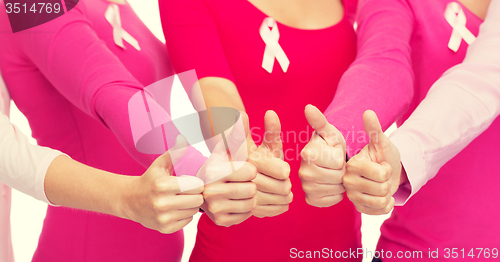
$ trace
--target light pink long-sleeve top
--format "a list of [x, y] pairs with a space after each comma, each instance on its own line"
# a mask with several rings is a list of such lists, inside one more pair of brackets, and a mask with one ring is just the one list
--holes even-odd
[[[329, 121], [347, 134], [347, 142], [352, 154], [367, 143], [362, 124], [362, 113], [368, 109], [374, 110], [379, 116], [382, 126], [387, 129], [396, 119], [398, 124], [402, 124], [425, 97], [432, 84], [447, 70], [463, 61], [468, 45], [463, 41], [455, 53], [448, 46], [453, 29], [444, 17], [447, 6], [454, 1], [448, 0], [362, 0], [359, 5], [358, 22], [358, 57], [340, 81], [336, 96], [326, 113]], [[428, 256], [428, 250], [438, 248], [440, 260], [445, 254], [445, 248], [456, 248], [468, 251], [472, 248], [491, 248], [500, 246], [500, 230], [497, 219], [499, 212], [496, 206], [500, 201], [498, 186], [500, 178], [496, 173], [500, 159], [497, 149], [500, 144], [500, 120], [495, 120], [488, 129], [479, 136], [456, 156], [443, 166], [435, 178], [431, 180], [403, 206], [394, 208], [392, 215], [382, 226], [377, 250], [392, 251], [393, 258], [383, 257], [383, 262], [397, 260], [397, 251], [422, 251], [424, 256]], [[482, 20], [459, 4], [465, 16], [467, 30], [477, 36]]]
[[[435, 176], [443, 165], [455, 156], [479, 135], [487, 129], [500, 113], [500, 0], [492, 0], [485, 22], [481, 25], [479, 34], [476, 40], [468, 49], [464, 62], [447, 71], [440, 79], [433, 84], [426, 97], [419, 105], [403, 125], [391, 134], [390, 139], [397, 147], [401, 154], [401, 161], [406, 171], [411, 187], [410, 197], [419, 191], [422, 186]], [[395, 199], [401, 203], [410, 198]], [[399, 196], [408, 195], [408, 191]]]

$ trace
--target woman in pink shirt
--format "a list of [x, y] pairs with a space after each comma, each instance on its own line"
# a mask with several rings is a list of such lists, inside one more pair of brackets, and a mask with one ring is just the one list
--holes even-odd
[[[39, 145], [53, 148], [66, 153], [74, 159], [91, 166], [116, 174], [141, 175], [159, 154], [144, 154], [136, 149], [129, 119], [129, 102], [134, 95], [142, 93], [150, 109], [161, 108], [145, 91], [144, 87], [174, 74], [164, 45], [152, 35], [126, 2], [114, 3], [103, 0], [82, 0], [71, 10], [57, 19], [19, 33], [11, 33], [4, 4], [0, 5], [0, 31], [4, 32], [0, 44], [0, 67], [13, 100], [29, 120], [34, 136]], [[183, 245], [183, 235], [182, 230], [167, 235], [144, 227], [137, 223], [120, 218], [66, 208], [49, 206], [39, 242], [33, 261], [180, 261]], [[178, 163], [177, 174], [195, 175], [206, 160], [198, 151], [188, 146], [186, 154]], [[174, 145], [179, 131], [167, 130], [160, 144], [166, 150]], [[56, 196], [54, 202], [64, 205], [68, 199]], [[164, 112], [161, 119], [169, 122], [168, 112]], [[182, 219], [182, 224], [187, 224], [190, 219]], [[172, 219], [163, 215], [162, 221]], [[60, 177], [68, 172], [61, 172]]]
[[[363, 149], [361, 153], [350, 160], [344, 180], [347, 192], [365, 192], [362, 188], [369, 184], [372, 191], [387, 187], [391, 180], [398, 180], [402, 170], [409, 181], [411, 193], [406, 202], [421, 189], [429, 180], [433, 179], [443, 165], [455, 156], [490, 126], [500, 113], [500, 52], [498, 52], [500, 43], [500, 0], [492, 0], [485, 21], [481, 26], [477, 40], [469, 47], [464, 62], [447, 71], [432, 87], [426, 97], [401, 127], [392, 133], [389, 140], [382, 132], [380, 126], [374, 113], [365, 113], [364, 120], [366, 132], [371, 133], [370, 144]], [[477, 254], [481, 249], [463, 251], [458, 248], [445, 249], [443, 256], [447, 258], [462, 258], [475, 256], [477, 260], [492, 258], [498, 258], [498, 247], [483, 248], [482, 255]], [[374, 197], [365, 193], [366, 199], [354, 198], [353, 201], [358, 206], [369, 206]], [[389, 173], [387, 180], [376, 183], [372, 174]], [[402, 186], [401, 191], [408, 190]], [[477, 232], [478, 236], [484, 232]]]
[[[463, 60], [468, 46], [476, 37], [490, 1], [433, 1], [365, 0], [360, 2], [358, 37], [358, 57], [341, 80], [337, 94], [326, 113], [327, 119], [346, 135], [347, 153], [352, 157], [369, 141], [363, 129], [362, 113], [370, 108], [378, 114], [383, 131], [395, 120], [401, 125], [424, 98], [432, 84], [447, 70]], [[364, 190], [348, 190], [348, 196], [360, 211], [373, 214], [387, 213], [393, 205], [403, 204], [414, 191], [420, 189], [418, 194], [413, 195], [402, 207], [395, 207], [391, 216], [382, 226], [382, 235], [378, 244], [379, 255], [384, 251], [383, 261], [393, 261], [418, 251], [422, 259], [434, 260], [450, 258], [454, 247], [459, 259], [485, 259], [484, 252], [478, 258], [478, 250], [488, 248], [491, 252], [500, 242], [496, 217], [498, 212], [491, 206], [500, 200], [497, 187], [500, 178], [492, 173], [500, 159], [500, 155], [495, 153], [500, 141], [498, 135], [500, 124], [497, 118], [490, 127], [441, 168], [435, 177], [420, 188], [426, 181], [425, 177], [404, 177], [392, 176], [395, 180], [387, 180], [396, 169], [387, 169], [373, 180], [380, 182], [389, 182], [385, 189], [377, 191], [377, 187], [364, 186]], [[345, 186], [350, 189], [355, 182], [344, 178]], [[377, 164], [388, 166], [377, 159]], [[440, 257], [435, 259], [429, 255]], [[374, 196], [368, 198], [366, 194]]]
[[[228, 225], [217, 218], [222, 208], [209, 208], [201, 218], [198, 227], [197, 241], [191, 257], [191, 261], [286, 261], [305, 256], [305, 252], [321, 251], [325, 247], [335, 251], [348, 251], [361, 247], [360, 216], [349, 201], [342, 200], [343, 189], [339, 170], [343, 169], [345, 163], [344, 154], [331, 171], [324, 172], [327, 182], [333, 184], [331, 194], [322, 200], [320, 204], [339, 203], [329, 208], [320, 209], [309, 206], [299, 186], [300, 179], [297, 173], [301, 163], [301, 149], [309, 140], [313, 131], [303, 114], [304, 107], [308, 104], [314, 104], [324, 111], [333, 98], [338, 81], [355, 56], [355, 35], [353, 24], [356, 1], [310, 1], [182, 0], [164, 0], [159, 3], [168, 50], [171, 54], [174, 67], [177, 71], [196, 70], [205, 103], [201, 107], [230, 107], [247, 112], [253, 132], [249, 161], [255, 163], [255, 159], [266, 159], [265, 164], [255, 164], [259, 173], [254, 181], [257, 185], [257, 206], [245, 222], [226, 228], [220, 225]], [[274, 138], [269, 138], [270, 134], [277, 134]], [[361, 261], [354, 258], [345, 261]], [[279, 137], [282, 127], [283, 137]]]

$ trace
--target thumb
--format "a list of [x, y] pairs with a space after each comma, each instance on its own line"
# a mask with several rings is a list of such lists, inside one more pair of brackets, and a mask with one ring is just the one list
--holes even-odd
[[333, 125], [329, 123], [324, 115], [318, 108], [310, 104], [305, 107], [305, 116], [309, 124], [315, 130], [318, 135], [322, 137], [329, 146], [335, 146], [339, 144], [339, 143], [344, 144], [343, 136], [340, 133]]
[[155, 160], [152, 165], [153, 166], [157, 166], [166, 170], [169, 175], [173, 175], [173, 168], [176, 163], [183, 157], [187, 149], [187, 141], [185, 137], [181, 135], [177, 135], [176, 142], [174, 146], [162, 155]]
[[265, 115], [264, 119], [265, 129], [263, 144], [265, 144], [273, 153], [277, 157], [281, 158], [283, 149], [281, 137], [281, 124], [278, 116], [273, 110], [268, 110]]
[[377, 116], [374, 111], [370, 110], [367, 110], [363, 115], [363, 121], [365, 130], [368, 135], [370, 139], [370, 143], [375, 146], [376, 150], [384, 146], [389, 141], [386, 135], [384, 134]]

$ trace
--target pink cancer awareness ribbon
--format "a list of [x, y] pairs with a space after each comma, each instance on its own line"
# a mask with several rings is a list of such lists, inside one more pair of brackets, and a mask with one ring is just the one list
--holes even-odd
[[463, 10], [459, 3], [455, 2], [452, 2], [447, 5], [444, 15], [446, 20], [453, 29], [448, 45], [448, 46], [452, 51], [457, 52], [460, 46], [462, 38], [469, 45], [475, 41], [476, 37], [467, 29], [466, 24], [467, 19]]
[[123, 39], [127, 42], [132, 46], [139, 51], [141, 50], [138, 41], [128, 33], [128, 32], [124, 30], [122, 26], [119, 8], [117, 4], [110, 4], [107, 9], [105, 13], [105, 19], [109, 22], [113, 29], [113, 36], [115, 44], [119, 46], [124, 49], [126, 49], [125, 44], [124, 46]]
[[280, 35], [276, 21], [272, 17], [268, 17], [264, 19], [262, 24], [260, 28], [260, 35], [262, 39], [266, 45], [263, 59], [262, 66], [267, 72], [272, 73], [274, 65], [275, 57], [285, 74], [287, 72], [290, 62], [284, 51], [278, 42]]

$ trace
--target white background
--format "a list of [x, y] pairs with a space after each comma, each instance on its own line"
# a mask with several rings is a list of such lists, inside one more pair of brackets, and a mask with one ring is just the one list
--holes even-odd
[[[47, 205], [17, 191], [13, 190], [13, 199], [11, 215], [12, 231], [12, 236], [15, 258], [17, 262], [26, 262], [31, 261], [32, 256], [36, 248], [43, 221], [47, 207]], [[161, 26], [158, 5], [156, 0], [128, 0], [141, 19], [160, 40], [164, 41]], [[373, 251], [375, 248], [380, 232], [379, 228], [382, 223], [388, 216], [372, 216], [362, 215], [362, 239], [363, 247]], [[184, 115], [195, 111], [190, 104], [184, 91], [178, 88], [173, 90], [173, 96], [172, 115]], [[188, 225], [185, 229], [185, 245], [183, 261], [188, 261], [189, 256], [194, 245], [196, 230], [196, 224], [199, 218], [198, 214], [195, 220]], [[17, 109], [12, 102], [11, 115], [11, 121], [20, 128], [23, 133], [30, 136], [31, 132], [27, 120]], [[371, 261], [371, 259], [365, 259], [363, 262]], [[35, 139], [31, 139], [32, 143], [36, 143]], [[390, 132], [395, 128], [393, 127], [387, 132]]]

